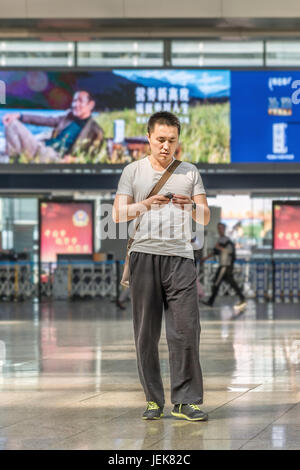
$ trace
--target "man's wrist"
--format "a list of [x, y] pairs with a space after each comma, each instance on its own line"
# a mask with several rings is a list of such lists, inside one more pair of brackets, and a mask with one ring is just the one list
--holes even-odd
[[135, 217], [138, 217], [142, 215], [146, 212], [151, 209], [151, 206], [147, 200], [145, 200], [140, 202], [132, 204], [131, 206], [132, 212], [131, 216], [135, 214]]
[[149, 211], [151, 208], [151, 202], [147, 199], [146, 199], [140, 203], [146, 208], [146, 211]]

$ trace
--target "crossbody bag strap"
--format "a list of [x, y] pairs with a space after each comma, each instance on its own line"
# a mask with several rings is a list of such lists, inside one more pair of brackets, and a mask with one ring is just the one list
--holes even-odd
[[178, 166], [182, 163], [178, 160], [174, 160], [171, 165], [167, 168], [163, 174], [160, 179], [153, 188], [149, 194], [147, 198], [151, 197], [157, 194], [165, 184], [170, 177]]
[[[152, 189], [146, 199], [155, 195], [159, 192], [173, 173], [177, 167], [181, 164], [181, 161], [175, 159], [172, 163], [165, 171], [159, 180]], [[133, 237], [131, 237], [128, 241], [127, 249], [129, 250], [133, 241]], [[140, 222], [139, 222], [135, 228], [135, 234], [138, 229]]]

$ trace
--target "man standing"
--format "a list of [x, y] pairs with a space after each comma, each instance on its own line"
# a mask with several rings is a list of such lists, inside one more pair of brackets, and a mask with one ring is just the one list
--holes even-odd
[[[72, 101], [71, 108], [66, 114], [58, 116], [45, 116], [36, 114], [18, 113], [8, 113], [3, 116], [3, 121], [5, 128], [6, 150], [7, 155], [12, 156], [17, 156], [24, 153], [30, 162], [35, 159], [35, 162], [50, 163], [62, 162], [69, 163], [76, 161], [76, 157], [72, 157], [72, 152], [75, 152], [77, 147], [82, 151], [91, 153], [99, 152], [104, 140], [104, 136], [102, 128], [96, 123], [92, 117], [92, 112], [95, 106], [95, 101], [92, 96], [88, 91], [82, 90], [75, 93]], [[41, 126], [49, 126], [54, 128], [51, 138], [40, 141], [27, 129], [26, 124]]]
[[202, 263], [207, 259], [216, 255], [219, 255], [219, 266], [214, 279], [211, 297], [205, 302], [201, 302], [209, 306], [212, 306], [218, 293], [221, 284], [224, 280], [233, 288], [240, 299], [240, 301], [234, 308], [236, 312], [241, 312], [246, 306], [245, 298], [241, 290], [233, 277], [233, 269], [235, 258], [235, 246], [228, 236], [225, 235], [226, 227], [224, 223], [219, 223], [217, 227], [218, 228], [219, 238], [213, 252], [211, 253], [201, 260]]
[[133, 221], [138, 215], [140, 224], [129, 252], [130, 283], [133, 311], [134, 330], [139, 377], [148, 403], [142, 419], [160, 419], [163, 415], [165, 400], [160, 370], [158, 347], [161, 333], [162, 315], [164, 309], [169, 353], [171, 388], [171, 401], [175, 405], [171, 415], [193, 421], [207, 420], [207, 414], [202, 411], [199, 406], [203, 401], [203, 384], [199, 356], [200, 325], [196, 281], [196, 274], [191, 243], [191, 233], [186, 233], [186, 217], [204, 225], [208, 224], [210, 216], [204, 189], [200, 175], [196, 167], [189, 163], [181, 162], [156, 196], [147, 197], [164, 172], [172, 165], [180, 134], [180, 122], [176, 116], [168, 112], [159, 112], [151, 116], [148, 122], [148, 138], [151, 152], [149, 156], [125, 166], [119, 183], [113, 211], [114, 222]]

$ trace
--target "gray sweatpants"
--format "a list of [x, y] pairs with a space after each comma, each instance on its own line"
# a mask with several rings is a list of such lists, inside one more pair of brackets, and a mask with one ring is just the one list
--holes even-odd
[[137, 355], [138, 374], [146, 396], [146, 401], [153, 401], [163, 406], [165, 402], [163, 386], [160, 371], [158, 345], [160, 340], [163, 310], [165, 314], [166, 334], [169, 352], [171, 391], [171, 400], [172, 404], [187, 403], [203, 403], [203, 383], [199, 357], [200, 326], [195, 267], [193, 260], [177, 256], [166, 256], [132, 252], [130, 256], [130, 280], [133, 314], [134, 332]]

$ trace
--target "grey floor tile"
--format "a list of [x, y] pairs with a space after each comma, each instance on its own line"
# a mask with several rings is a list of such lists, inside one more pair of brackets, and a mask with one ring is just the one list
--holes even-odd
[[241, 450], [300, 450], [300, 445], [299, 440], [292, 442], [294, 441], [289, 441], [287, 442], [280, 439], [267, 440], [265, 439], [253, 439], [242, 445]]
[[177, 441], [165, 439], [156, 443], [149, 448], [152, 450], [236, 450], [240, 448], [246, 441], [242, 440], [210, 439], [188, 440], [188, 439]]
[[201, 327], [200, 356], [204, 379], [204, 403], [202, 408], [209, 413], [209, 422], [193, 423], [174, 419], [171, 415], [168, 351], [164, 326], [160, 344], [161, 369], [166, 398], [165, 418], [157, 422], [146, 422], [140, 419], [145, 407], [145, 399], [138, 377], [130, 305], [125, 312], [118, 311], [114, 304], [103, 298], [76, 302], [58, 301], [43, 303], [33, 306], [31, 302], [2, 306], [2, 312], [11, 321], [0, 321], [0, 338], [5, 348], [5, 357], [1, 364], [0, 377], [0, 449], [175, 449], [290, 449], [299, 449], [300, 421], [299, 384], [298, 366], [294, 360], [294, 342], [300, 328], [300, 313], [285, 321], [284, 306], [276, 305], [276, 319], [271, 320], [260, 304], [257, 316], [254, 300], [246, 312], [236, 320], [231, 319], [231, 299], [218, 299], [216, 308], [211, 311], [201, 309]]

